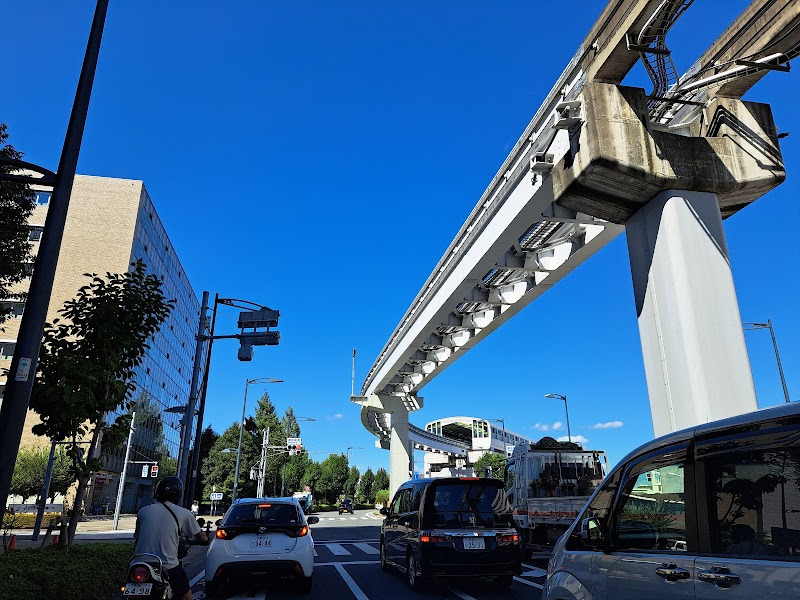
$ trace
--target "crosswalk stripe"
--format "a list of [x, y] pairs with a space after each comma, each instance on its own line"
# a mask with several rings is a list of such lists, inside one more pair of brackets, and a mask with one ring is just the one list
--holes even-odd
[[514, 580], [521, 583], [540, 589], [543, 589], [543, 585], [523, 579], [519, 577], [514, 576]]
[[340, 556], [344, 556], [352, 554], [347, 550], [340, 544], [324, 544], [329, 551], [335, 555]]
[[318, 557], [318, 554], [316, 548], [314, 548], [313, 552], [315, 557]]
[[365, 543], [357, 543], [353, 545], [362, 551], [367, 554], [379, 554], [379, 550], [373, 546]]

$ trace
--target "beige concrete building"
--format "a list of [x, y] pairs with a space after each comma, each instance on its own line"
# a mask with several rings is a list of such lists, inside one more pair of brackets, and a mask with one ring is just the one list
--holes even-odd
[[[163, 412], [167, 408], [183, 405], [188, 401], [199, 309], [199, 303], [142, 181], [78, 175], [75, 179], [47, 318], [49, 322], [58, 316], [58, 311], [88, 280], [84, 273], [126, 272], [131, 262], [142, 258], [150, 272], [162, 278], [166, 297], [176, 299], [176, 306], [154, 339], [146, 356], [134, 379], [137, 386], [137, 424], [141, 424], [134, 438], [131, 460], [139, 462], [127, 478], [123, 510], [133, 510], [150, 500], [153, 478], [142, 469], [149, 463], [164, 465], [177, 458], [180, 436], [180, 415]], [[99, 512], [115, 502], [118, 477], [123, 461], [121, 451], [104, 449], [104, 470], [95, 477], [92, 505], [86, 510]], [[0, 402], [5, 384], [5, 370], [9, 368], [25, 304], [21, 297], [11, 302], [15, 315], [6, 322], [0, 335]], [[36, 255], [45, 223], [50, 196], [49, 192], [37, 192], [37, 205], [30, 219], [30, 239]], [[49, 440], [32, 434], [31, 427], [38, 422], [38, 415], [29, 411], [20, 447], [39, 445], [49, 446]], [[15, 292], [25, 292], [29, 283], [28, 278]]]

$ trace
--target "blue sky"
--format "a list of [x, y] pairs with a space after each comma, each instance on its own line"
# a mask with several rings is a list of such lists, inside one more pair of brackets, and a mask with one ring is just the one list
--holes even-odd
[[[252, 363], [237, 363], [235, 342], [218, 342], [211, 371], [207, 416], [214, 428], [223, 429], [239, 419], [244, 378], [277, 377], [286, 381], [269, 389], [279, 411], [292, 404], [297, 414], [318, 419], [302, 428], [306, 446], [313, 452], [341, 452], [353, 445], [352, 461], [361, 468], [388, 466], [388, 452], [376, 449], [349, 401], [351, 352], [357, 347], [356, 388], [360, 386], [375, 357], [601, 10], [600, 1], [553, 2], [238, 2], [235, 9], [207, 1], [111, 1], [78, 173], [144, 180], [195, 289], [261, 302], [281, 311], [281, 345], [258, 349]], [[581, 435], [615, 461], [652, 436], [625, 239], [620, 237], [423, 389], [425, 408], [410, 417], [416, 425], [455, 413], [505, 419], [508, 429], [538, 438], [534, 425], [563, 422], [563, 404], [542, 398], [548, 391], [569, 395], [572, 435]], [[743, 320], [773, 320], [791, 395], [800, 400], [800, 332], [797, 235], [800, 120], [789, 89], [799, 89], [797, 73], [770, 73], [745, 99], [771, 103], [778, 128], [795, 134], [781, 141], [789, 179], [783, 185], [725, 222]], [[56, 169], [92, 16], [94, 2], [5, 1], [0, 121], [8, 122], [12, 142], [33, 162]], [[679, 71], [685, 70], [747, 4], [744, 0], [695, 3], [667, 38]], [[760, 406], [784, 402], [769, 334], [759, 331], [746, 334]], [[624, 83], [651, 88], [639, 65]], [[219, 319], [219, 331], [234, 333], [236, 312]], [[621, 421], [620, 428], [593, 429], [594, 424]]]

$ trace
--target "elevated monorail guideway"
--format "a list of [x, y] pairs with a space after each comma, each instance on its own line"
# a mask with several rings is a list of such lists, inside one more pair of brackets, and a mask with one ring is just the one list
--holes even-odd
[[[667, 43], [670, 26], [690, 12], [691, 0], [611, 0], [510, 153], [380, 353], [354, 401], [361, 406], [363, 425], [378, 437], [377, 445], [389, 446], [393, 490], [414, 470], [408, 413], [422, 406], [418, 393], [426, 383], [626, 229], [655, 434], [755, 409], [755, 396], [721, 221], [781, 183], [786, 175], [769, 106], [738, 99], [766, 73], [786, 71], [800, 50], [800, 3], [793, 0], [755, 0], [683, 76], [678, 78]], [[619, 84], [638, 60], [642, 60], [653, 83], [653, 94]]]

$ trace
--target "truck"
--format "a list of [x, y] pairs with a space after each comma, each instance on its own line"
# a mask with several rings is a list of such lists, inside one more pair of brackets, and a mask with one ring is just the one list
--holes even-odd
[[293, 494], [293, 498], [296, 498], [301, 508], [306, 515], [311, 514], [313, 507], [313, 497], [309, 489], [304, 491], [294, 492]]
[[578, 444], [570, 442], [559, 442], [549, 436], [533, 444], [520, 444], [514, 447], [506, 461], [505, 485], [507, 498], [513, 510], [513, 519], [528, 550], [534, 553], [549, 553], [553, 545], [577, 517], [593, 491], [600, 484], [608, 468], [606, 455], [603, 451], [585, 450]]

